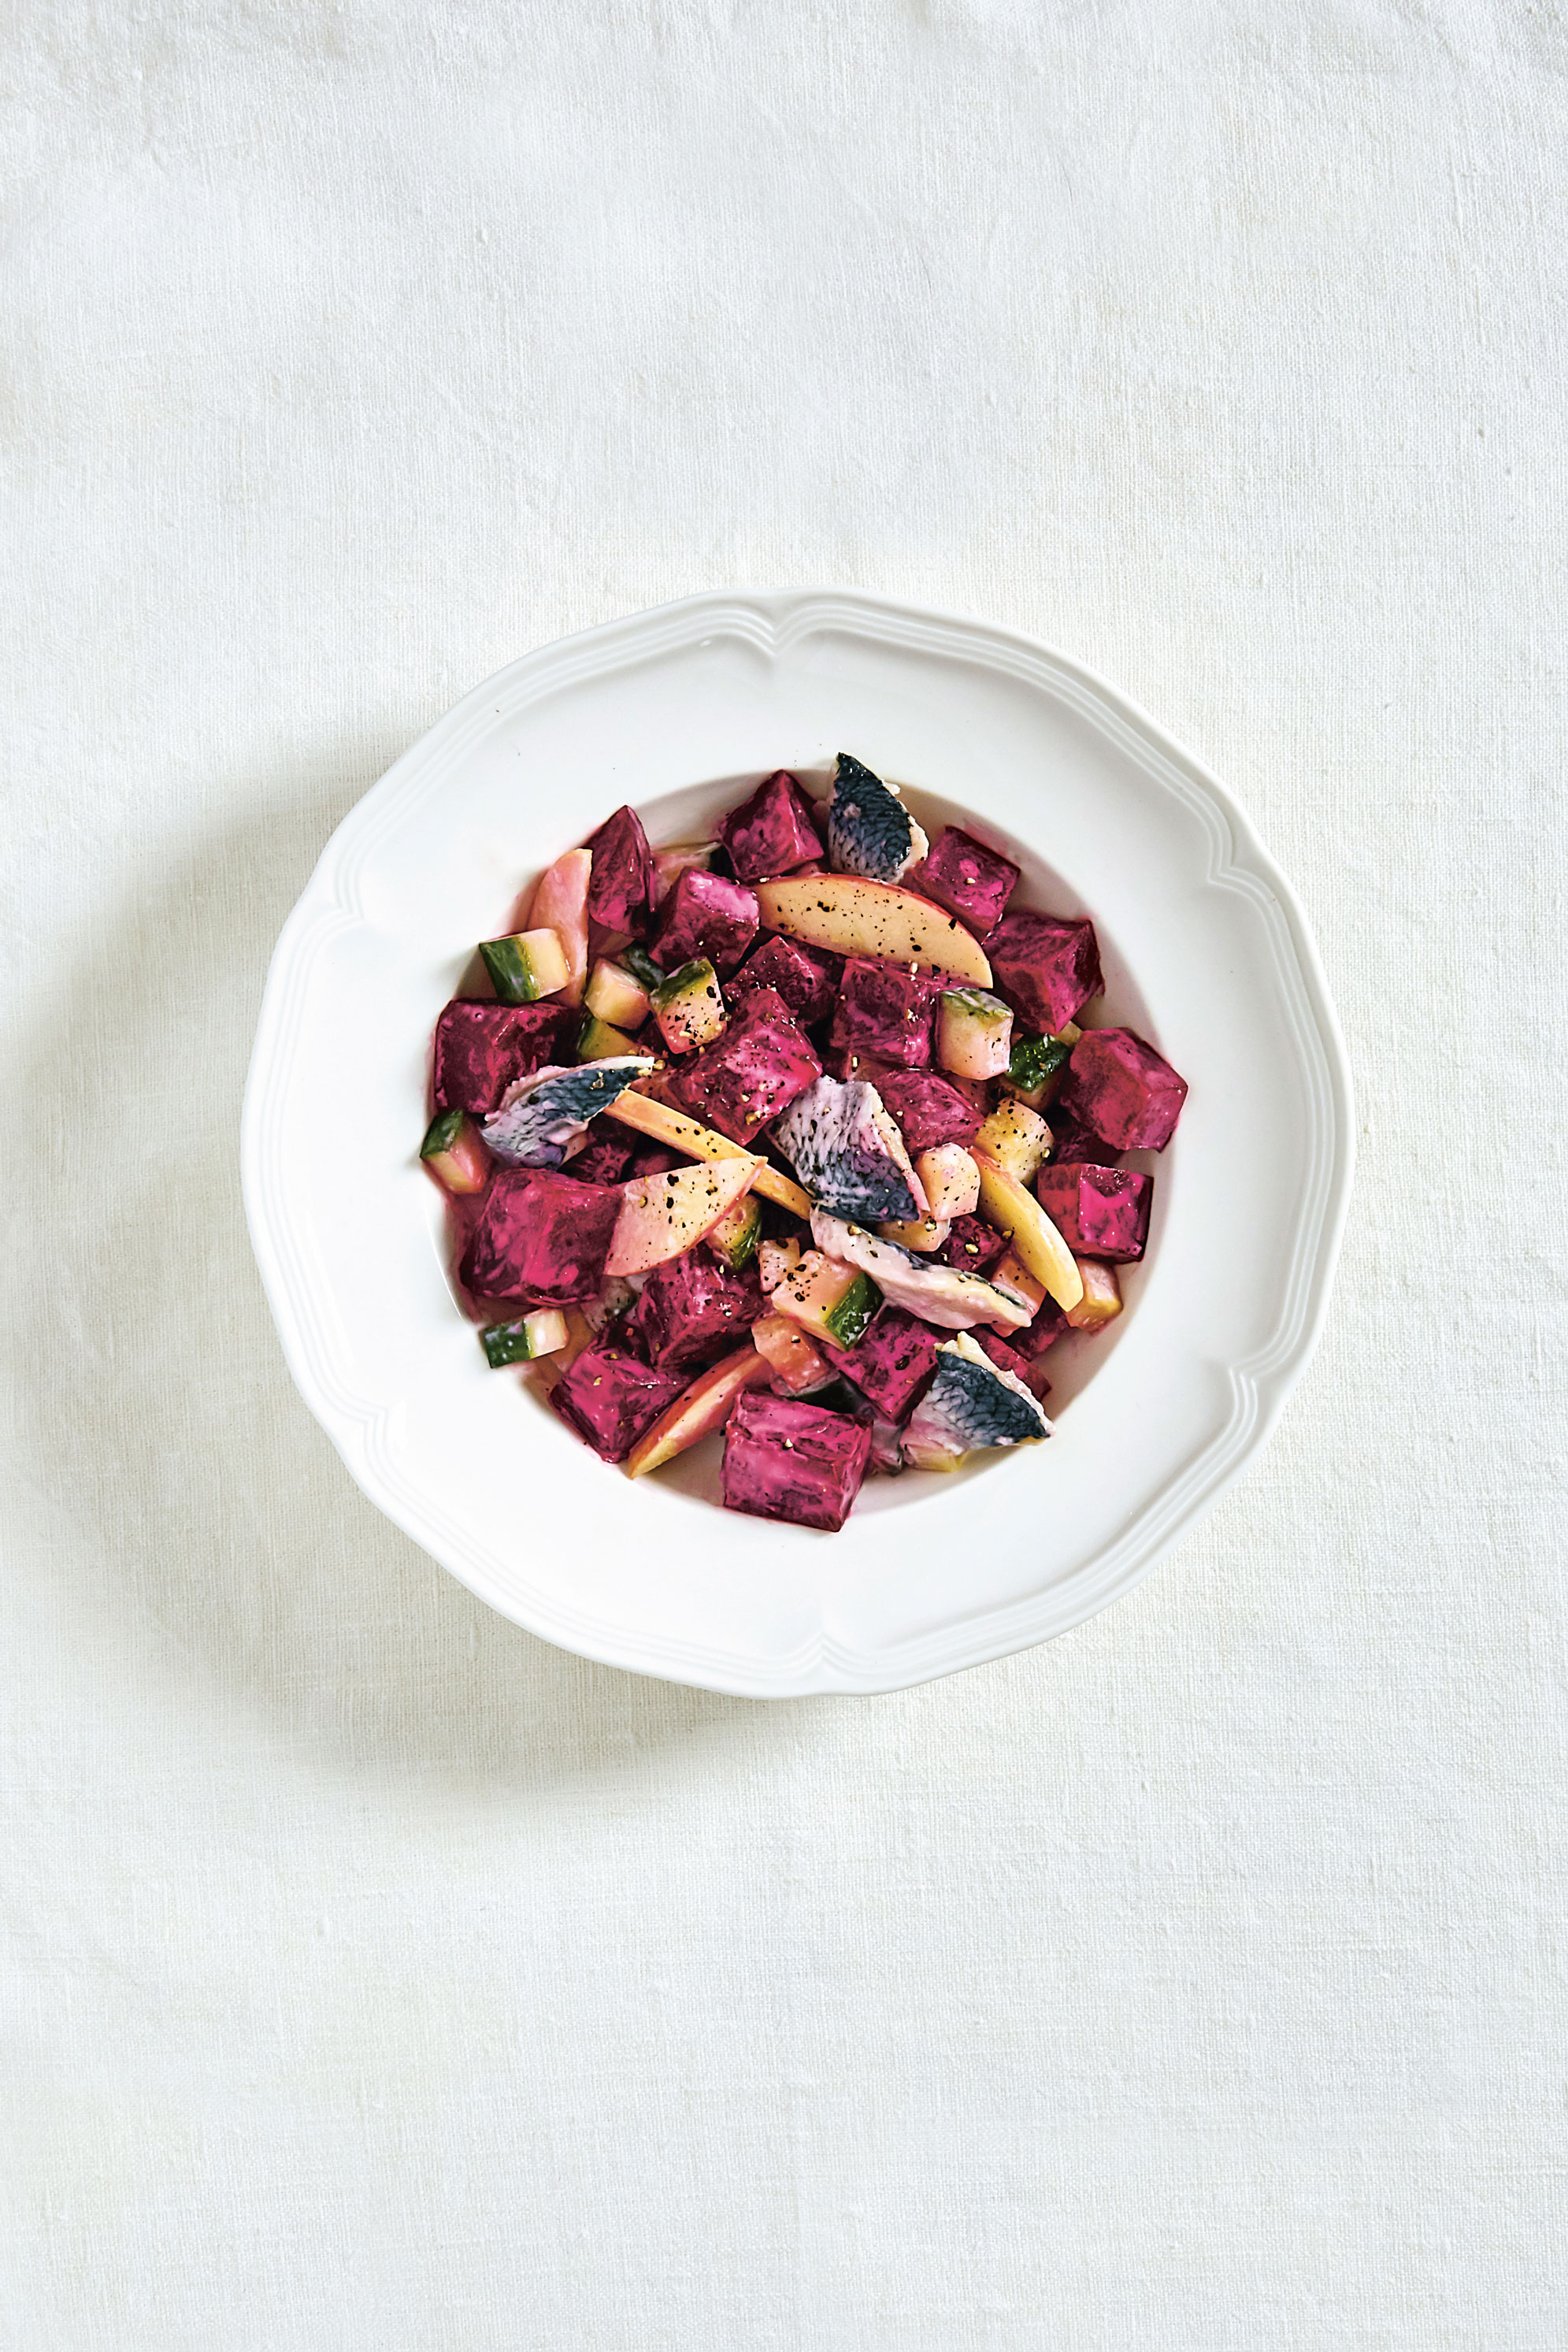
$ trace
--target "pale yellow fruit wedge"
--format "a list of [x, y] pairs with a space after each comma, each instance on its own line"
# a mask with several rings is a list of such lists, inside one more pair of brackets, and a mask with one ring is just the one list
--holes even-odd
[[[604, 1113], [656, 1141], [695, 1159], [710, 1161], [756, 1158], [741, 1145], [667, 1106], [631, 1088], [622, 1094]], [[807, 1221], [812, 1209], [810, 1197], [793, 1181], [764, 1161], [759, 1166], [751, 1189]]]
[[988, 988], [993, 975], [982, 948], [959, 921], [944, 909], [897, 887], [850, 875], [826, 874], [764, 881], [757, 887], [762, 926], [813, 946], [847, 955], [876, 958]]
[[644, 1272], [682, 1255], [706, 1237], [749, 1191], [762, 1160], [749, 1154], [743, 1159], [706, 1163], [630, 1180], [619, 1187], [622, 1201], [605, 1266], [606, 1275], [622, 1276]]
[[1068, 1314], [1068, 1322], [1076, 1329], [1093, 1331], [1103, 1328], [1124, 1310], [1116, 1268], [1113, 1264], [1080, 1260], [1079, 1265], [1084, 1289], [1081, 1303]]
[[568, 1003], [575, 1005], [581, 1002], [587, 972], [588, 929], [587, 894], [591, 873], [591, 854], [585, 848], [566, 852], [547, 869], [535, 887], [528, 917], [528, 929], [549, 928], [558, 932], [567, 962], [569, 975], [559, 992]]
[[1009, 1098], [997, 1106], [983, 1122], [973, 1142], [978, 1150], [982, 1150], [1021, 1184], [1029, 1183], [1052, 1150], [1052, 1132], [1044, 1119], [1021, 1102]]
[[748, 1341], [747, 1345], [697, 1378], [638, 1441], [625, 1463], [628, 1475], [636, 1477], [662, 1465], [724, 1424], [743, 1391], [765, 1384], [771, 1379], [770, 1366]]
[[985, 1218], [1009, 1239], [1019, 1258], [1065, 1312], [1077, 1307], [1083, 1295], [1083, 1281], [1072, 1255], [1054, 1224], [1028, 1189], [975, 1143], [968, 1147], [978, 1170], [981, 1211]]

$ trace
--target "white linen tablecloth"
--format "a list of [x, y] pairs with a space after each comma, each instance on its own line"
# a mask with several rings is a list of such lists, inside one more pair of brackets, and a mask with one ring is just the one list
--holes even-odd
[[[53, 1], [16, 16], [5, 72], [5, 1204], [0, 2343], [19, 2352], [1545, 2352], [1564, 2338], [1563, 1171], [1568, 26], [1553, 6], [1414, 0], [873, 0], [836, 9], [707, 0], [516, 5]], [[487, 671], [565, 631], [705, 587], [834, 582], [974, 611], [1046, 636], [1120, 682], [1236, 788], [1304, 894], [1357, 1065], [1361, 1174], [1331, 1329], [1263, 1464], [1134, 1598], [1051, 1647], [895, 1698], [763, 1706], [693, 1694], [574, 1662], [487, 1613], [362, 1501], [288, 1384], [246, 1246], [235, 1176], [237, 1107], [267, 952], [330, 827], [408, 741]]]

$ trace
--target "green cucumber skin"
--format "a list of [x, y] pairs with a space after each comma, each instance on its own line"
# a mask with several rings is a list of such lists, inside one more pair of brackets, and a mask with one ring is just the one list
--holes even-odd
[[589, 1061], [613, 1058], [631, 1049], [632, 1041], [590, 1013], [583, 1019], [578, 1034], [577, 1050], [580, 1060]]
[[709, 1235], [731, 1269], [738, 1273], [756, 1256], [762, 1238], [762, 1222], [760, 1205], [748, 1198], [742, 1205], [745, 1213], [743, 1222], [734, 1242], [728, 1244], [717, 1242], [716, 1234]]
[[664, 985], [665, 975], [649, 953], [642, 947], [632, 945], [622, 950], [618, 959], [626, 971], [652, 993]]
[[833, 1344], [845, 1349], [852, 1348], [862, 1338], [882, 1303], [881, 1293], [870, 1277], [862, 1272], [834, 1306], [823, 1313], [822, 1321], [825, 1328], [832, 1335]]
[[525, 1322], [518, 1321], [487, 1328], [481, 1331], [480, 1339], [490, 1369], [502, 1369], [514, 1364], [535, 1360]]
[[663, 979], [653, 992], [652, 1002], [655, 1010], [666, 1010], [690, 995], [708, 993], [717, 999], [717, 976], [710, 961], [695, 958], [666, 979]]
[[1059, 1074], [1068, 1062], [1071, 1049], [1059, 1038], [1048, 1036], [1019, 1039], [1013, 1044], [1008, 1075], [1009, 1083], [1030, 1092], [1035, 1091]]
[[479, 942], [479, 952], [500, 1002], [517, 1004], [530, 1003], [538, 1000], [544, 992], [536, 983], [534, 973], [527, 958], [521, 953], [512, 938]]
[[944, 1005], [949, 1005], [984, 1029], [995, 1028], [1010, 1016], [1010, 1007], [988, 992], [978, 990], [950, 990], [943, 992]]
[[422, 1160], [433, 1159], [455, 1148], [462, 1139], [466, 1114], [458, 1109], [451, 1109], [437, 1115], [426, 1132], [420, 1152]]

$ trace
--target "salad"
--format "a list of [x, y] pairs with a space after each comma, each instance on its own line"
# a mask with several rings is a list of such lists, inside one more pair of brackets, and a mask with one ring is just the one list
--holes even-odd
[[1066, 1334], [1102, 1332], [1123, 1310], [1117, 1268], [1145, 1255], [1155, 1178], [1124, 1157], [1166, 1148], [1187, 1086], [1155, 1048], [1127, 1027], [1079, 1025], [1103, 984], [1093, 922], [1018, 906], [1019, 867], [976, 834], [947, 824], [929, 842], [893, 784], [841, 753], [825, 801], [779, 770], [727, 813], [711, 841], [655, 850], [630, 805], [544, 872], [517, 931], [485, 942], [434, 1031], [432, 1118], [421, 1156], [453, 1202], [457, 1279], [491, 1367], [524, 1366], [565, 1425], [607, 1462], [642, 1477], [721, 1429], [723, 1507], [831, 1532], [841, 1528], [866, 1475], [951, 1470], [978, 1453], [1045, 1440], [1048, 1350]]

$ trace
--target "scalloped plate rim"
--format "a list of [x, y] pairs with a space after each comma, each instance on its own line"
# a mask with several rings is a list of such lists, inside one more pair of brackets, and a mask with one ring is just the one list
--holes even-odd
[[[1218, 780], [1137, 704], [1082, 662], [1022, 632], [971, 615], [849, 588], [714, 591], [612, 619], [531, 650], [480, 683], [413, 741], [340, 821], [279, 934], [267, 975], [240, 1124], [242, 1192], [252, 1244], [290, 1375], [358, 1486], [386, 1517], [498, 1613], [570, 1651], [622, 1669], [731, 1695], [758, 1697], [885, 1694], [1004, 1657], [1069, 1631], [1132, 1589], [1232, 1486], [1266, 1443], [1322, 1333], [1354, 1177], [1354, 1124], [1348, 1057], [1315, 942], [1295, 894], [1244, 811]], [[1162, 1488], [1136, 1524], [1061, 1586], [981, 1612], [870, 1654], [845, 1650], [824, 1633], [760, 1668], [742, 1657], [658, 1643], [547, 1606], [526, 1615], [500, 1591], [472, 1545], [459, 1560], [414, 1494], [402, 1493], [366, 1437], [389, 1413], [333, 1390], [330, 1370], [314, 1357], [284, 1264], [284, 1205], [263, 1170], [263, 1098], [287, 1071], [279, 1045], [302, 954], [361, 919], [354, 868], [397, 814], [399, 796], [481, 721], [559, 688], [719, 634], [747, 637], [775, 655], [797, 637], [836, 624], [914, 650], [955, 652], [1015, 677], [1049, 670], [1053, 684], [1107, 732], [1120, 734], [1152, 776], [1165, 764], [1228, 837], [1208, 870], [1209, 887], [1260, 886], [1274, 902], [1288, 935], [1328, 1087], [1331, 1145], [1319, 1196], [1301, 1209], [1296, 1258], [1312, 1243], [1295, 1305], [1288, 1296], [1271, 1342], [1228, 1367], [1233, 1411], [1216, 1440]], [[1185, 1486], [1173, 1511], [1157, 1507]]]

